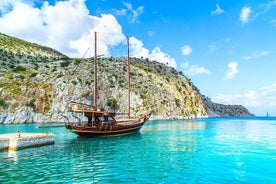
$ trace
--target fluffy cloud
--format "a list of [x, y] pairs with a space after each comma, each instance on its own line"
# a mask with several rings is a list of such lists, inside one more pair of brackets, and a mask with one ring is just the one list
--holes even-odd
[[189, 61], [185, 62], [181, 64], [181, 68], [183, 68], [184, 73], [191, 76], [201, 74], [210, 74], [210, 71], [207, 69], [203, 67], [201, 67], [197, 65], [190, 65]]
[[[125, 45], [126, 43], [125, 35], [123, 34], [121, 26], [113, 15], [109, 14], [102, 14], [99, 16], [90, 15], [88, 10], [85, 4], [85, 0], [79, 0], [57, 1], [54, 5], [50, 5], [46, 0], [41, 7], [37, 7], [29, 1], [17, 0], [0, 0], [0, 22], [1, 32], [13, 36], [29, 41], [37, 43], [51, 47], [71, 57], [81, 57], [86, 52], [87, 48], [91, 48], [93, 51], [94, 32], [97, 32], [97, 50], [99, 55], [111, 56], [110, 50], [116, 46]], [[177, 66], [175, 59], [163, 52], [158, 46], [150, 52], [149, 50], [144, 47], [143, 42], [131, 36], [130, 41], [130, 48], [131, 56], [148, 58], [160, 62], [167, 64], [172, 67], [176, 68]], [[131, 22], [137, 22], [138, 18], [143, 13], [143, 7], [141, 6], [134, 10], [130, 3], [123, 3], [126, 8], [116, 12], [119, 14], [131, 16]]]
[[246, 6], [242, 8], [240, 15], [240, 20], [244, 25], [244, 23], [248, 23], [250, 14], [251, 14], [251, 8]]
[[[260, 115], [263, 115], [268, 111], [276, 112], [276, 83], [272, 84], [273, 85], [262, 87], [260, 88], [255, 90], [251, 90], [242, 94], [217, 94], [214, 100], [215, 101], [219, 103], [228, 104], [241, 104], [247, 107], [251, 112], [256, 113]], [[267, 106], [267, 109], [262, 108]]]
[[143, 43], [142, 41], [137, 39], [134, 37], [130, 37], [130, 53], [131, 51], [130, 55], [134, 57], [149, 57], [149, 50], [145, 48], [144, 47]]
[[111, 56], [109, 52], [110, 48], [126, 42], [125, 36], [123, 35], [121, 26], [120, 25], [117, 21], [113, 15], [107, 14], [103, 14], [99, 17], [90, 16], [91, 21], [95, 23], [93, 27], [91, 27], [88, 31], [83, 33], [79, 39], [74, 40], [70, 41], [70, 45], [73, 49], [77, 50], [77, 53], [84, 53], [85, 50], [90, 46], [92, 46], [92, 50], [94, 50], [94, 44], [91, 43], [94, 42], [94, 32], [97, 32], [97, 51], [99, 55]]
[[122, 28], [113, 15], [101, 15], [101, 17], [91, 16], [83, 0], [79, 0], [59, 1], [53, 6], [46, 1], [41, 8], [35, 8], [33, 5], [14, 0], [13, 4], [9, 4], [14, 8], [9, 12], [0, 17], [0, 26], [3, 33], [51, 47], [62, 52], [67, 55], [72, 56], [81, 56], [90, 45], [93, 39], [93, 31], [102, 32], [99, 36], [99, 50], [102, 54], [109, 55], [108, 48], [112, 46], [116, 46], [124, 41], [124, 36], [122, 33]]
[[[43, 25], [42, 14], [41, 10], [37, 8], [33, 8], [30, 4], [23, 3], [19, 1], [11, 1], [9, 2], [5, 1], [1, 1], [1, 11], [3, 14], [1, 18], [0, 16], [0, 22], [1, 32], [11, 34], [9, 35], [19, 36], [29, 40], [30, 41], [34, 41], [39, 40], [40, 43], [45, 41], [44, 36], [42, 35], [46, 34], [46, 30], [44, 26]], [[30, 30], [32, 30], [31, 34]]]
[[170, 56], [167, 54], [161, 51], [162, 50], [158, 47], [154, 48], [150, 53], [148, 49], [144, 48], [142, 41], [139, 40], [134, 37], [130, 37], [130, 51], [131, 56], [136, 57], [141, 57], [148, 58], [151, 60], [155, 60], [161, 63], [167, 64], [168, 66], [176, 68], [177, 66], [175, 59]]
[[181, 47], [182, 54], [184, 55], [188, 55], [192, 52], [192, 48], [188, 45], [183, 45], [185, 46]]
[[234, 78], [239, 72], [238, 67], [237, 69], [238, 63], [236, 62], [231, 62], [228, 64], [228, 68], [226, 72], [226, 76], [225, 79], [228, 80]]
[[216, 10], [212, 11], [211, 14], [212, 15], [216, 15], [221, 14], [225, 11], [222, 9], [221, 8], [219, 5], [220, 4], [216, 4]]
[[152, 50], [151, 54], [149, 55], [149, 59], [158, 61], [159, 62], [166, 64], [171, 67], [176, 68], [177, 66], [175, 59], [170, 56], [167, 54], [161, 51], [162, 50], [158, 47], [156, 47], [156, 48]]

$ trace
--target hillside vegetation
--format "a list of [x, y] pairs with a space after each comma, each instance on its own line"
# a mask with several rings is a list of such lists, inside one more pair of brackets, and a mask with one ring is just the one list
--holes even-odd
[[[73, 117], [66, 110], [67, 106], [70, 101], [76, 101], [89, 104], [93, 104], [92, 100], [94, 84], [93, 73], [93, 58], [79, 59], [81, 58], [70, 58], [50, 48], [18, 39], [0, 33], [0, 96], [0, 123], [52, 122], [65, 121]], [[152, 111], [154, 119], [173, 119], [203, 117], [207, 117], [209, 111], [204, 99], [192, 82], [180, 72], [156, 61], [150, 61], [146, 58], [131, 58], [131, 115], [136, 116]], [[126, 112], [127, 108], [127, 83], [126, 70], [127, 72], [126, 58], [108, 58], [100, 57], [98, 60], [98, 100], [98, 106], [112, 110], [110, 105], [110, 101], [116, 102], [116, 112]], [[216, 110], [212, 109], [212, 115], [216, 115]], [[247, 112], [242, 115], [251, 115]]]

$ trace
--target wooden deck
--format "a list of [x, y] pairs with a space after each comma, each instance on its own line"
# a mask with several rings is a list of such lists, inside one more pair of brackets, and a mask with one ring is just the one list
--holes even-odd
[[5, 134], [0, 134], [0, 150], [18, 150], [31, 147], [35, 147], [47, 145], [56, 143], [55, 142], [54, 139], [54, 135], [49, 133], [28, 133], [19, 132], [15, 133]]

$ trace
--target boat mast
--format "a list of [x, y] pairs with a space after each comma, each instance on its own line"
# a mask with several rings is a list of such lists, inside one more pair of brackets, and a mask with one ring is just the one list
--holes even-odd
[[97, 32], [94, 32], [94, 109], [97, 110]]
[[128, 118], [130, 118], [130, 64], [129, 49], [129, 37], [127, 37], [127, 58], [128, 72], [127, 71], [128, 79]]

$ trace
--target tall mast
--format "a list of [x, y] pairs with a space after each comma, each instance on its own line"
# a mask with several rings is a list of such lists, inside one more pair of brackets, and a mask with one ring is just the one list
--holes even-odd
[[128, 70], [127, 74], [128, 78], [128, 118], [130, 118], [130, 64], [129, 49], [129, 37], [127, 37], [127, 60]]
[[97, 110], [97, 32], [94, 32], [94, 109]]

